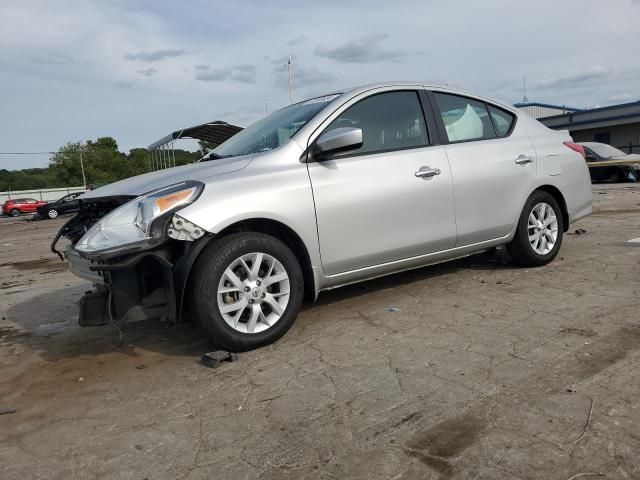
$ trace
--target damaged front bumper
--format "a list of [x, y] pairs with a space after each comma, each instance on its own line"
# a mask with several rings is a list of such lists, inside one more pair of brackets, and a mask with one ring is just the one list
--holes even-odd
[[171, 322], [179, 321], [188, 274], [195, 259], [212, 235], [178, 215], [177, 211], [196, 200], [204, 187], [200, 181], [185, 181], [138, 196], [95, 197], [80, 201], [79, 213], [63, 225], [51, 244], [51, 250], [63, 258], [56, 246], [59, 239], [64, 237], [71, 241], [64, 253], [74, 274], [93, 283], [96, 290], [86, 293], [80, 300], [80, 325], [103, 325], [110, 322], [122, 323], [135, 320], [156, 319]]
[[182, 307], [189, 272], [195, 260], [210, 238], [206, 236], [192, 242], [169, 242], [154, 249], [120, 256], [113, 258], [86, 258], [70, 245], [66, 248], [65, 253], [71, 273], [95, 284], [95, 290], [85, 293], [80, 300], [79, 324], [83, 326], [99, 326], [112, 322], [120, 324], [127, 322], [151, 319], [175, 323], [182, 320]]

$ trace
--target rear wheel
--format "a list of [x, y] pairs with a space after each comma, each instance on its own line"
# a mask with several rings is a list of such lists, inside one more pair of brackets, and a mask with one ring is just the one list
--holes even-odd
[[612, 168], [611, 173], [609, 177], [609, 181], [613, 183], [617, 183], [621, 181], [622, 178], [624, 178], [619, 169], [613, 169]]
[[48, 218], [53, 219], [57, 218], [58, 215], [58, 211], [55, 209], [49, 209], [47, 213]]
[[10, 216], [12, 217], [16, 217], [20, 215], [21, 213], [19, 209], [12, 209], [10, 212]]
[[191, 292], [191, 305], [195, 320], [203, 326], [220, 347], [234, 352], [254, 349], [274, 342], [286, 333], [295, 321], [302, 302], [304, 289], [302, 272], [298, 260], [289, 248], [277, 238], [257, 233], [240, 233], [225, 237], [208, 247], [200, 256], [194, 271]]
[[557, 254], [562, 242], [564, 229], [562, 212], [555, 198], [546, 191], [536, 191], [528, 198], [520, 217], [514, 239], [506, 246], [514, 262], [523, 266], [532, 267], [544, 265], [552, 261]]

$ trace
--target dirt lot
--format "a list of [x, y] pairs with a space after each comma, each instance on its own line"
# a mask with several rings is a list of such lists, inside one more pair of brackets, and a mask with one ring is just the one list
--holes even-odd
[[151, 323], [126, 326], [122, 341], [115, 327], [79, 328], [76, 323], [78, 297], [91, 285], [72, 276], [48, 250], [49, 240], [64, 220], [34, 222], [0, 219], [0, 407], [15, 407], [16, 413], [0, 416], [0, 479], [241, 479], [331, 478], [402, 479], [457, 478], [557, 479], [584, 478], [587, 473], [622, 479], [640, 479], [640, 249], [624, 242], [640, 235], [640, 188], [626, 185], [595, 187], [595, 214], [571, 226], [586, 229], [586, 234], [566, 236], [560, 255], [551, 265], [535, 270], [517, 269], [498, 257], [480, 256], [389, 277], [323, 294], [317, 304], [307, 306], [290, 332], [277, 345], [241, 355], [239, 361], [215, 370], [202, 367], [197, 360], [210, 346], [203, 333], [188, 325], [170, 328]]

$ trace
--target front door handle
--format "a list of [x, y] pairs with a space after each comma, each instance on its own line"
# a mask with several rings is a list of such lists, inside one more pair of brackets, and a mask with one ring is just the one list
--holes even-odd
[[533, 158], [531, 156], [525, 155], [520, 155], [515, 159], [515, 163], [519, 165], [522, 165], [526, 164], [531, 163], [533, 162]]
[[418, 177], [432, 177], [440, 174], [441, 170], [437, 168], [432, 168], [428, 166], [424, 166], [419, 169], [419, 170], [415, 172], [415, 176]]

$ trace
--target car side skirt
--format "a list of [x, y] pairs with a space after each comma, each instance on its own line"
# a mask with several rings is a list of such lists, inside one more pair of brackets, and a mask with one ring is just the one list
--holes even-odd
[[508, 234], [509, 235], [487, 241], [472, 244], [441, 251], [371, 266], [327, 276], [325, 276], [325, 281], [322, 290], [327, 290], [400, 272], [419, 268], [449, 261], [479, 253], [493, 247], [506, 244], [513, 238], [514, 230]]

